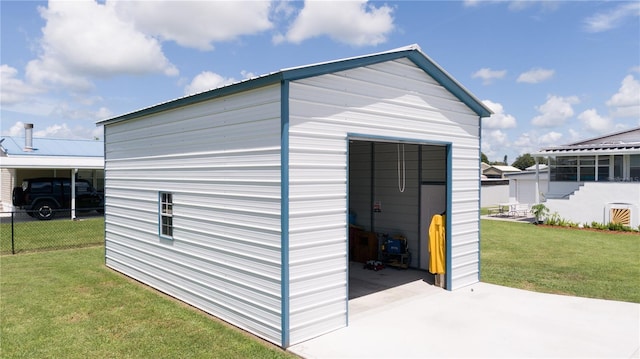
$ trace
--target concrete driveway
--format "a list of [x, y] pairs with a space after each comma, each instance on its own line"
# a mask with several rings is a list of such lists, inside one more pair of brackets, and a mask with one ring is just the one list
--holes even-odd
[[435, 287], [423, 279], [413, 279], [395, 287], [351, 299], [349, 303], [349, 326], [291, 347], [290, 351], [305, 358], [434, 358], [447, 357], [522, 358], [561, 357], [584, 358], [640, 358], [640, 304], [537, 293], [484, 283], [480, 283], [451, 292]]

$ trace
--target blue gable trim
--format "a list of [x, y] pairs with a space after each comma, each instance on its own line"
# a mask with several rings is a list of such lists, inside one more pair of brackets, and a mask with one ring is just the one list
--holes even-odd
[[493, 113], [483, 103], [476, 98], [439, 66], [423, 53], [416, 46], [403, 50], [389, 52], [333, 62], [324, 64], [314, 65], [283, 71], [283, 77], [291, 81], [303, 78], [310, 77], [367, 66], [383, 62], [391, 61], [402, 58], [408, 58], [428, 74], [481, 117], [488, 117]]
[[247, 80], [237, 83], [170, 101], [116, 117], [100, 121], [96, 124], [105, 125], [128, 120], [201, 102], [265, 86], [279, 83], [283, 81], [290, 81], [337, 72], [403, 58], [408, 58], [481, 117], [487, 117], [492, 114], [491, 110], [469, 92], [438, 65], [422, 52], [417, 45], [413, 45], [399, 49], [381, 53], [294, 68], [282, 70], [278, 72]]
[[481, 118], [490, 116], [493, 112], [480, 101], [476, 98], [444, 70], [425, 55], [418, 51], [414, 51], [409, 57], [414, 63], [421, 68], [445, 88], [470, 108]]

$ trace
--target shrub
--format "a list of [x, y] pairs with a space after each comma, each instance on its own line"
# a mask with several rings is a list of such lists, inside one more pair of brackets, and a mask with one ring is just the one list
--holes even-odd
[[541, 223], [542, 219], [548, 215], [549, 211], [549, 210], [544, 204], [540, 203], [536, 204], [531, 207], [531, 210], [535, 217], [536, 223]]

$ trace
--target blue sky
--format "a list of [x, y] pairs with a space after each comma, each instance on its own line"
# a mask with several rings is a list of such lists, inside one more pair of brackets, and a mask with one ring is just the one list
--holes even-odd
[[544, 146], [567, 143], [640, 126], [640, 2], [608, 1], [561, 2], [541, 1], [242, 1], [62, 1], [4, 1], [0, 1], [1, 42], [0, 46], [1, 134], [22, 136], [24, 123], [35, 123], [34, 136], [65, 138], [102, 138], [102, 131], [94, 122], [250, 77], [292, 67], [389, 50], [414, 43], [496, 113], [483, 121], [482, 150], [492, 161], [501, 161], [506, 155], [510, 164], [518, 155], [535, 151]]

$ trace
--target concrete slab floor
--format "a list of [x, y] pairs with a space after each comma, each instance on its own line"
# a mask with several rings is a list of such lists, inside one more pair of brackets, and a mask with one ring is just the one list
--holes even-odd
[[[349, 301], [349, 326], [308, 341], [289, 347], [291, 352], [305, 358], [435, 358], [443, 357], [526, 358], [554, 357], [591, 358], [640, 358], [640, 304], [539, 293], [482, 283], [478, 283], [452, 292], [430, 285], [427, 272], [409, 270], [403, 273], [394, 269], [385, 269], [373, 274], [384, 281], [400, 283], [379, 291], [357, 296]], [[350, 282], [353, 288], [356, 282]]]

